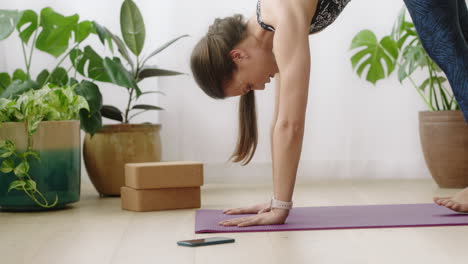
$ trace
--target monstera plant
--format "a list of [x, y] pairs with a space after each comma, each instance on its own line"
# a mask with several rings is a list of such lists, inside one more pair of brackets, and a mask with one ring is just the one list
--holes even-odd
[[[12, 99], [25, 92], [31, 89], [38, 89], [48, 83], [61, 86], [76, 84], [78, 81], [68, 74], [71, 68], [66, 69], [61, 66], [64, 61], [69, 55], [76, 48], [92, 33], [96, 32], [91, 21], [83, 21], [79, 22], [79, 15], [75, 14], [71, 16], [64, 16], [56, 12], [52, 8], [48, 7], [41, 10], [39, 14], [32, 10], [16, 11], [18, 10], [0, 10], [0, 40], [6, 39], [16, 30], [18, 33], [25, 63], [24, 69], [20, 68], [16, 69], [12, 74], [5, 72], [0, 72], [0, 97]], [[102, 105], [98, 104], [93, 104], [89, 111], [83, 108], [80, 113], [81, 127], [86, 131], [93, 134], [102, 127], [100, 112]], [[31, 67], [33, 60], [33, 54], [37, 50], [50, 54], [58, 60], [55, 67], [49, 70], [45, 68], [37, 74], [35, 78], [32, 77]], [[89, 100], [99, 101], [101, 96], [97, 86], [90, 82], [83, 80], [79, 86], [83, 96]], [[70, 43], [72, 39], [73, 46], [69, 49]]]
[[378, 81], [391, 75], [392, 71], [397, 70], [399, 82], [408, 80], [424, 101], [430, 111], [419, 111], [419, 125], [420, 139], [426, 163], [433, 178], [440, 187], [453, 188], [468, 187], [468, 128], [455, 97], [449, 86], [447, 79], [442, 71], [426, 52], [419, 38], [413, 22], [405, 20], [406, 9], [404, 7], [399, 14], [390, 34], [379, 41], [373, 32], [369, 30], [362, 30], [352, 39], [351, 50], [356, 51], [351, 58], [351, 63], [353, 68], [360, 77], [367, 68], [366, 80], [374, 84]]
[[[393, 71], [397, 68], [399, 81], [409, 80], [431, 111], [448, 110], [459, 110], [459, 107], [452, 93], [446, 88], [447, 80], [442, 71], [427, 54], [420, 41], [413, 23], [405, 20], [405, 15], [406, 9], [402, 9], [397, 17], [390, 35], [385, 36], [379, 41], [373, 32], [369, 30], [362, 30], [353, 38], [350, 49], [356, 51], [351, 58], [351, 63], [353, 68], [360, 77], [367, 68], [366, 80], [374, 84], [380, 80], [390, 76]], [[424, 79], [418, 83], [412, 76], [418, 69], [422, 70], [427, 73]]]

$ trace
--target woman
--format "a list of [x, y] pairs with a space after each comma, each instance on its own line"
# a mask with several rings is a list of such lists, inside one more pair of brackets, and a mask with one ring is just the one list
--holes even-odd
[[212, 98], [219, 99], [235, 96], [241, 96], [239, 110], [239, 138], [235, 152], [231, 157], [236, 162], [244, 161], [243, 165], [249, 163], [257, 146], [257, 132], [254, 90], [263, 90], [271, 78], [275, 77], [276, 88], [274, 116], [271, 127], [271, 147], [273, 167], [274, 196], [270, 203], [260, 204], [242, 208], [224, 210], [226, 214], [257, 214], [252, 216], [222, 221], [220, 225], [229, 226], [236, 225], [240, 227], [258, 225], [283, 224], [288, 216], [291, 206], [296, 174], [302, 146], [308, 91], [310, 68], [310, 56], [308, 36], [322, 30], [333, 22], [350, 0], [259, 0], [257, 4], [257, 13], [244, 23], [242, 15], [236, 15], [222, 19], [216, 19], [210, 27], [206, 36], [201, 39], [192, 52], [191, 67], [195, 80], [202, 90]]

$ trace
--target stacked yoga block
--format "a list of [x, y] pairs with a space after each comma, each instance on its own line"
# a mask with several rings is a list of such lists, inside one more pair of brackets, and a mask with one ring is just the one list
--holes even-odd
[[201, 204], [201, 196], [200, 189], [203, 184], [203, 164], [198, 162], [186, 161], [166, 161], [164, 162], [130, 163], [125, 164], [125, 186], [121, 188], [121, 201], [122, 209], [138, 212], [194, 208], [200, 208]]

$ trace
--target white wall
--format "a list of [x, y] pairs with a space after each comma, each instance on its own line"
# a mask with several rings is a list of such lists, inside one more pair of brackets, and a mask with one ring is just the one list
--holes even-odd
[[[400, 85], [395, 74], [390, 79], [380, 81], [376, 87], [360, 78], [351, 70], [349, 46], [352, 38], [359, 30], [367, 28], [375, 32], [379, 38], [389, 33], [396, 16], [403, 4], [402, 0], [392, 1], [352, 0], [334, 24], [318, 34], [310, 37], [311, 60], [310, 89], [304, 142], [297, 180], [301, 182], [319, 178], [340, 178], [361, 177], [384, 178], [413, 178], [430, 177], [423, 158], [419, 140], [417, 112], [426, 109], [421, 98], [410, 84]], [[267, 86], [266, 90], [257, 93], [259, 140], [256, 155], [247, 167], [224, 163], [234, 149], [237, 136], [237, 113], [238, 97], [220, 101], [210, 99], [197, 87], [191, 75], [177, 77], [170, 77], [148, 80], [143, 83], [143, 90], [159, 89], [168, 95], [159, 98], [155, 95], [147, 100], [167, 109], [159, 113], [149, 113], [135, 121], [162, 122], [163, 160], [193, 160], [205, 163], [205, 182], [225, 182], [230, 181], [271, 182], [271, 164], [269, 138], [269, 126], [274, 106], [274, 85]], [[147, 54], [170, 39], [183, 34], [191, 34], [190, 38], [182, 39], [153, 59], [152, 63], [165, 68], [190, 73], [189, 60], [191, 49], [216, 17], [227, 16], [237, 12], [249, 16], [254, 14], [256, 1], [250, 0], [229, 1], [225, 0], [195, 1], [184, 0], [164, 1], [151, 1], [135, 0], [142, 12], [146, 23], [147, 39], [143, 53]], [[46, 6], [51, 6], [60, 13], [68, 15], [78, 13], [82, 19], [96, 20], [115, 32], [119, 32], [119, 12], [121, 1], [102, 0], [98, 1], [44, 0], [12, 1], [0, 0], [0, 9], [33, 9], [37, 11]], [[24, 67], [18, 39], [11, 37], [0, 44], [0, 55], [4, 55], [0, 70], [12, 72], [16, 67]], [[121, 88], [109, 85], [101, 85], [105, 103], [124, 104], [126, 95]], [[34, 71], [46, 66], [53, 67], [53, 60], [48, 55], [37, 54]], [[95, 38], [91, 43], [99, 50], [101, 46]], [[83, 167], [84, 180], [89, 180]]]

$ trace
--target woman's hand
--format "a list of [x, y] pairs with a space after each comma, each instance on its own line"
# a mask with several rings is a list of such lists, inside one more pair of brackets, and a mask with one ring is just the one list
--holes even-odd
[[234, 226], [243, 227], [259, 225], [268, 225], [283, 224], [287, 218], [289, 214], [289, 210], [274, 208], [266, 213], [259, 213], [255, 215], [251, 216], [232, 219], [219, 222], [218, 224], [224, 226]]
[[270, 211], [269, 205], [271, 204], [269, 203], [263, 203], [255, 205], [246, 207], [228, 209], [224, 210], [223, 213], [232, 215], [239, 214], [251, 214], [255, 213], [256, 215], [257, 213], [259, 214]]

